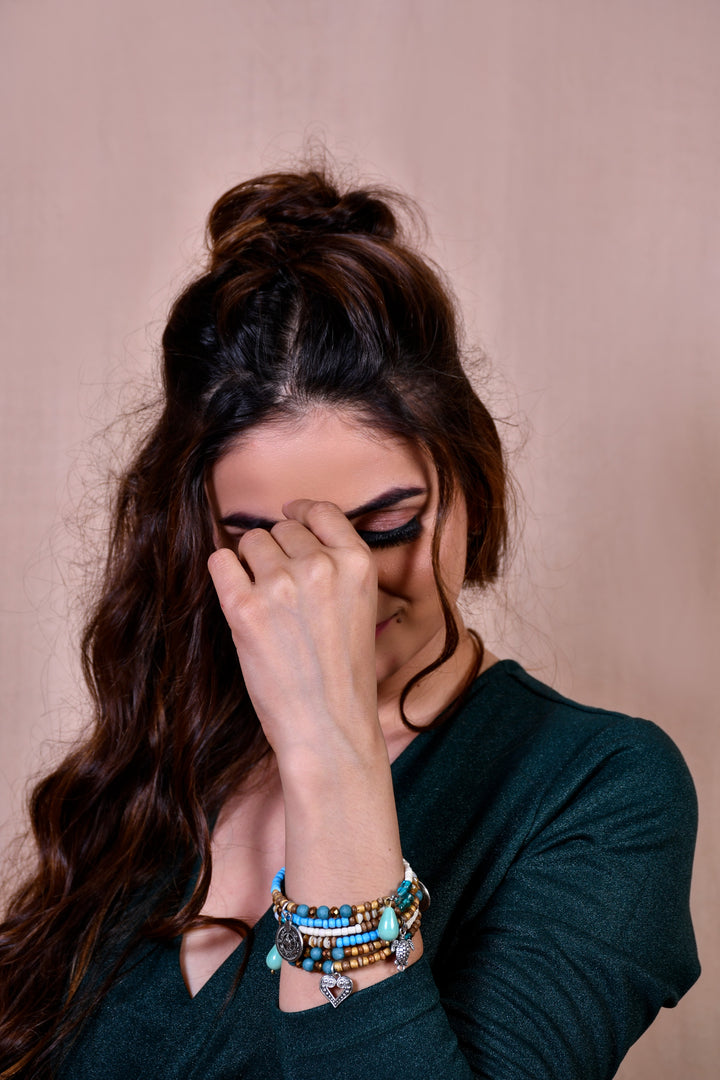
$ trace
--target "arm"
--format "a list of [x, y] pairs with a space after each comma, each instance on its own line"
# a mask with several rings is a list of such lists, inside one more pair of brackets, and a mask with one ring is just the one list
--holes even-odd
[[[378, 719], [375, 656], [377, 576], [371, 553], [339, 509], [331, 504], [298, 500], [285, 508], [292, 518], [273, 527], [271, 533], [253, 530], [241, 538], [238, 558], [227, 549], [211, 556], [210, 568], [224, 612], [231, 628], [250, 696], [278, 762], [285, 807], [287, 895], [307, 905], [357, 903], [389, 893], [404, 876], [388, 753]], [[279, 1002], [283, 1011], [328, 1006], [319, 990], [319, 976], [282, 964]], [[351, 973], [356, 989], [389, 978], [397, 969], [385, 961]], [[412, 961], [421, 956], [421, 940], [417, 934]]]
[[696, 814], [694, 790], [683, 761], [671, 742], [654, 725], [629, 720], [611, 724], [545, 781], [533, 822], [503, 880], [483, 907], [464, 922], [459, 912], [451, 919], [431, 968], [426, 958], [399, 978], [347, 1001], [348, 1013], [330, 1026], [309, 1012], [280, 1018], [279, 1039], [288, 1078], [306, 1080], [323, 1075], [328, 1059], [347, 1080], [395, 1078], [405, 1062], [418, 1061], [429, 1080], [470, 1080], [604, 1080], [614, 1075], [625, 1052], [651, 1022], [661, 1005], [673, 1005], [698, 975], [687, 903]]
[[[477, 910], [466, 900], [453, 914], [433, 968], [425, 957], [400, 977], [391, 965], [373, 965], [380, 982], [352, 995], [337, 1011], [320, 1007], [313, 975], [284, 970], [276, 1032], [284, 1077], [317, 1079], [331, 1066], [348, 1080], [395, 1078], [403, 1062], [421, 1061], [424, 1075], [437, 1080], [448, 1078], [599, 1080], [613, 1075], [622, 1056], [664, 1003], [671, 1004], [695, 977], [687, 917], [687, 885], [694, 830], [695, 796], [680, 757], [653, 727], [630, 721], [628, 731], [615, 724], [574, 757], [537, 777], [538, 807], [502, 880]], [[363, 899], [384, 892], [399, 879], [400, 850], [396, 815], [367, 672], [370, 639], [364, 632], [374, 619], [357, 600], [371, 588], [345, 590], [340, 578], [315, 577], [306, 617], [298, 618], [305, 601], [257, 603], [247, 600], [248, 585], [237, 577], [235, 556], [222, 552], [213, 557], [216, 585], [235, 637], [251, 695], [279, 761], [288, 813], [288, 894], [311, 903]], [[344, 572], [346, 582], [365, 572], [356, 549]], [[265, 572], [259, 552], [245, 550], [257, 584]], [[312, 532], [331, 548], [333, 538], [316, 519]], [[269, 576], [287, 588], [286, 568]], [[317, 582], [325, 580], [325, 602], [318, 606]], [[278, 656], [295, 658], [278, 669]]]

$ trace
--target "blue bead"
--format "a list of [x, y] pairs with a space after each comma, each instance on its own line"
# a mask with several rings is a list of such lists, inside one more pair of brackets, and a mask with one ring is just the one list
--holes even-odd
[[322, 922], [322, 927], [325, 929], [329, 928], [329, 920], [328, 918], [324, 918], [320, 921]]
[[328, 919], [329, 915], [329, 908], [324, 905], [317, 908], [317, 914], [318, 918], [323, 919]]
[[304, 970], [311, 972], [314, 970], [314, 961], [309, 957], [302, 960], [302, 966]]
[[334, 960], [342, 960], [344, 957], [344, 949], [340, 947], [334, 947], [331, 954]]
[[324, 973], [329, 974], [333, 974], [333, 965], [331, 960], [327, 960], [323, 962], [322, 969]]
[[303, 918], [307, 917], [309, 912], [309, 908], [307, 904], [302, 904], [297, 906], [297, 915]]
[[310, 951], [310, 958], [314, 961], [318, 961], [322, 959], [322, 949], [318, 947], [313, 947]]
[[266, 963], [269, 969], [277, 971], [282, 967], [282, 959], [275, 945], [273, 945], [266, 958]]
[[350, 905], [345, 904], [341, 906], [339, 910], [340, 916], [345, 919], [349, 919], [352, 915], [352, 909]]
[[377, 928], [379, 936], [384, 940], [390, 942], [394, 940], [398, 937], [399, 929], [399, 925], [396, 914], [391, 906], [384, 908]]

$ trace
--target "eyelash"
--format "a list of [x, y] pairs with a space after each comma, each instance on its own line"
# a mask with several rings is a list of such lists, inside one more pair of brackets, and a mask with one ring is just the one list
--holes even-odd
[[392, 547], [410, 543], [419, 538], [422, 531], [422, 526], [417, 516], [406, 523], [394, 529], [382, 531], [371, 531], [356, 529], [358, 534], [368, 546], [375, 549]]

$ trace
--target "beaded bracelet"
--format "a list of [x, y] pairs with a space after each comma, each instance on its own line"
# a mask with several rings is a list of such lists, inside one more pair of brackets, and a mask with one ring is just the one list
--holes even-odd
[[415, 949], [411, 939], [420, 927], [422, 913], [430, 903], [429, 893], [413, 872], [407, 861], [403, 859], [405, 875], [394, 893], [360, 904], [335, 907], [298, 904], [284, 896], [285, 868], [277, 872], [271, 886], [273, 912], [278, 923], [275, 942], [265, 961], [271, 970], [279, 970], [283, 960], [308, 972], [322, 972], [319, 989], [335, 1008], [349, 996], [354, 987], [351, 979], [343, 973], [380, 961], [394, 959], [397, 970], [402, 971], [407, 967], [410, 951]]

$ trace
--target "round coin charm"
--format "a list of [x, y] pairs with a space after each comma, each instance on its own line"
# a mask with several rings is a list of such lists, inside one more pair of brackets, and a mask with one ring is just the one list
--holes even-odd
[[290, 922], [280, 922], [276, 935], [275, 944], [278, 952], [283, 959], [293, 963], [302, 955], [303, 949], [303, 939], [299, 930]]

